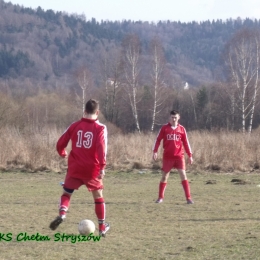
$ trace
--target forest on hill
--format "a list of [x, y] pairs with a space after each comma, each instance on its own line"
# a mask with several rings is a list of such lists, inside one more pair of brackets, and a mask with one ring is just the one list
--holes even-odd
[[[259, 20], [244, 19], [234, 19], [184, 23], [176, 21], [160, 21], [156, 23], [137, 21], [104, 21], [98, 22], [93, 18], [87, 21], [84, 15], [70, 14], [39, 8], [33, 9], [0, 0], [0, 127], [4, 125], [13, 125], [21, 129], [29, 128], [35, 129], [47, 124], [62, 127], [81, 116], [82, 103], [91, 96], [101, 100], [103, 118], [125, 132], [140, 131], [155, 131], [166, 121], [170, 110], [174, 108], [180, 110], [182, 117], [181, 122], [189, 129], [221, 129], [249, 131], [259, 126], [260, 120], [258, 96], [258, 44]], [[236, 42], [243, 44], [243, 39], [248, 41], [245, 46], [248, 51], [246, 58], [254, 60], [243, 69], [250, 72], [247, 78], [243, 78], [240, 66], [234, 66], [235, 59], [240, 60], [235, 55]]]

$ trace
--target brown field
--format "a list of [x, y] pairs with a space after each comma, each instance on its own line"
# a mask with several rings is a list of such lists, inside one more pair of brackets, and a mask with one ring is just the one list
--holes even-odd
[[[83, 187], [74, 193], [67, 219], [55, 232], [48, 229], [49, 222], [57, 215], [57, 207], [61, 189], [58, 182], [64, 179], [64, 173], [44, 172], [39, 173], [17, 172], [6, 172], [0, 173], [1, 188], [0, 215], [0, 234], [12, 233], [12, 241], [0, 241], [0, 260], [23, 259], [39, 259], [43, 260], [66, 259], [70, 260], [91, 259], [190, 259], [195, 260], [260, 259], [260, 197], [260, 173], [256, 171], [252, 174], [227, 174], [192, 172], [188, 173], [195, 205], [186, 205], [184, 195], [178, 175], [174, 172], [170, 176], [164, 203], [160, 204], [153, 203], [157, 197], [157, 189], [160, 176], [157, 171], [143, 170], [131, 171], [107, 171], [104, 194], [106, 200], [107, 220], [112, 226], [106, 238], [102, 238], [99, 242], [82, 242], [60, 241], [54, 242], [54, 233], [77, 234], [77, 224], [81, 219], [88, 218], [97, 223], [91, 194]], [[38, 233], [43, 236], [48, 236], [51, 241], [17, 241], [16, 236], [25, 232], [30, 236]], [[232, 182], [233, 179], [240, 179], [241, 183]], [[212, 184], [207, 184], [210, 180]]]

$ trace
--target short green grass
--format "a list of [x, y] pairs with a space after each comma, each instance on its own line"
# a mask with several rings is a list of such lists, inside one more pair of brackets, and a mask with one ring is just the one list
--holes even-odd
[[[79, 221], [85, 218], [92, 219], [97, 225], [92, 196], [83, 186], [74, 193], [66, 221], [55, 231], [49, 230], [48, 225], [58, 213], [58, 203], [62, 190], [58, 183], [64, 179], [64, 174], [50, 173], [0, 173], [1, 193], [0, 208], [0, 234], [13, 233], [13, 238], [11, 242], [0, 241], [0, 259], [39, 259], [44, 260], [61, 259], [65, 260], [94, 259], [200, 259], [206, 260], [235, 259], [260, 259], [260, 186], [260, 174], [220, 174], [206, 173], [188, 174], [195, 205], [187, 205], [184, 196], [179, 177], [176, 173], [171, 174], [166, 191], [164, 203], [160, 204], [153, 203], [157, 197], [160, 174], [151, 172], [111, 172], [106, 173], [104, 195], [106, 202], [107, 220], [112, 226], [106, 238], [101, 238], [100, 242], [54, 242], [54, 233], [77, 234], [77, 226]], [[20, 232], [30, 235], [38, 233], [43, 236], [49, 236], [51, 241], [17, 241], [16, 237]], [[238, 185], [230, 181], [236, 177], [247, 182], [243, 185]], [[215, 184], [205, 184], [210, 180], [214, 180]]]

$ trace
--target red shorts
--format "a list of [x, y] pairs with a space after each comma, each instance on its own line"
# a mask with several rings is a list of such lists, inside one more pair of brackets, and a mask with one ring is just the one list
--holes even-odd
[[103, 185], [103, 181], [102, 179], [94, 178], [83, 179], [71, 177], [67, 175], [65, 179], [64, 186], [65, 188], [72, 189], [78, 189], [80, 186], [85, 185], [88, 189], [90, 191], [99, 190], [104, 188]]
[[166, 173], [170, 172], [170, 171], [172, 168], [185, 170], [186, 169], [185, 164], [185, 159], [183, 158], [178, 158], [176, 159], [163, 159], [163, 163], [162, 170]]

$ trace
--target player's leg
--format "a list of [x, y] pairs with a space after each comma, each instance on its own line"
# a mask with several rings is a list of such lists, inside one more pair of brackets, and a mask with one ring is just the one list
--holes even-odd
[[191, 197], [190, 186], [187, 178], [185, 169], [177, 169], [180, 177], [181, 179], [182, 184], [186, 199], [188, 204], [192, 204], [195, 202], [193, 202]]
[[68, 189], [64, 188], [64, 191], [62, 195], [61, 195], [59, 207], [59, 215], [51, 222], [49, 227], [53, 230], [57, 229], [57, 228], [63, 221], [66, 217], [66, 213], [69, 207], [70, 201], [71, 196], [74, 190], [72, 189]]
[[170, 172], [165, 173], [167, 172], [162, 171], [162, 174], [161, 179], [159, 185], [158, 200], [157, 198], [156, 203], [160, 203], [163, 202], [165, 191]]
[[163, 159], [162, 172], [161, 181], [160, 179], [159, 188], [158, 200], [157, 198], [156, 203], [160, 203], [163, 202], [165, 192], [167, 184], [167, 182], [169, 177], [170, 171], [171, 170], [173, 166], [173, 162], [174, 161], [170, 160]]
[[68, 176], [66, 176], [65, 182], [63, 186], [63, 192], [60, 199], [59, 208], [59, 215], [49, 224], [50, 229], [55, 230], [63, 221], [66, 217], [66, 214], [69, 208], [71, 196], [75, 189], [77, 189], [81, 186], [83, 182], [80, 179], [72, 178]]
[[65, 187], [63, 188], [64, 190], [62, 195], [61, 195], [59, 207], [59, 214], [63, 219], [66, 218], [66, 214], [69, 208], [70, 204], [70, 200], [72, 195], [74, 191], [74, 189], [69, 189]]
[[99, 227], [99, 234], [104, 237], [105, 237], [107, 231], [109, 230], [110, 226], [109, 224], [105, 222], [106, 215], [106, 211], [105, 202], [102, 192], [102, 189], [98, 189], [100, 190], [92, 190], [92, 193], [95, 205], [95, 212], [98, 219]]
[[106, 214], [106, 210], [105, 201], [103, 195], [103, 183], [102, 179], [94, 178], [90, 179], [86, 179], [84, 182], [90, 192], [91, 190], [95, 205], [95, 212], [98, 220], [99, 226], [99, 234], [104, 237], [105, 237], [107, 231], [109, 230], [110, 226], [109, 224], [105, 222]]
[[63, 187], [63, 193], [60, 199], [59, 210], [59, 214], [63, 219], [66, 218], [66, 214], [69, 208], [70, 204], [70, 200], [73, 193], [75, 189], [77, 189], [84, 183], [81, 179], [77, 178], [69, 177], [71, 176], [66, 176], [66, 178]]

